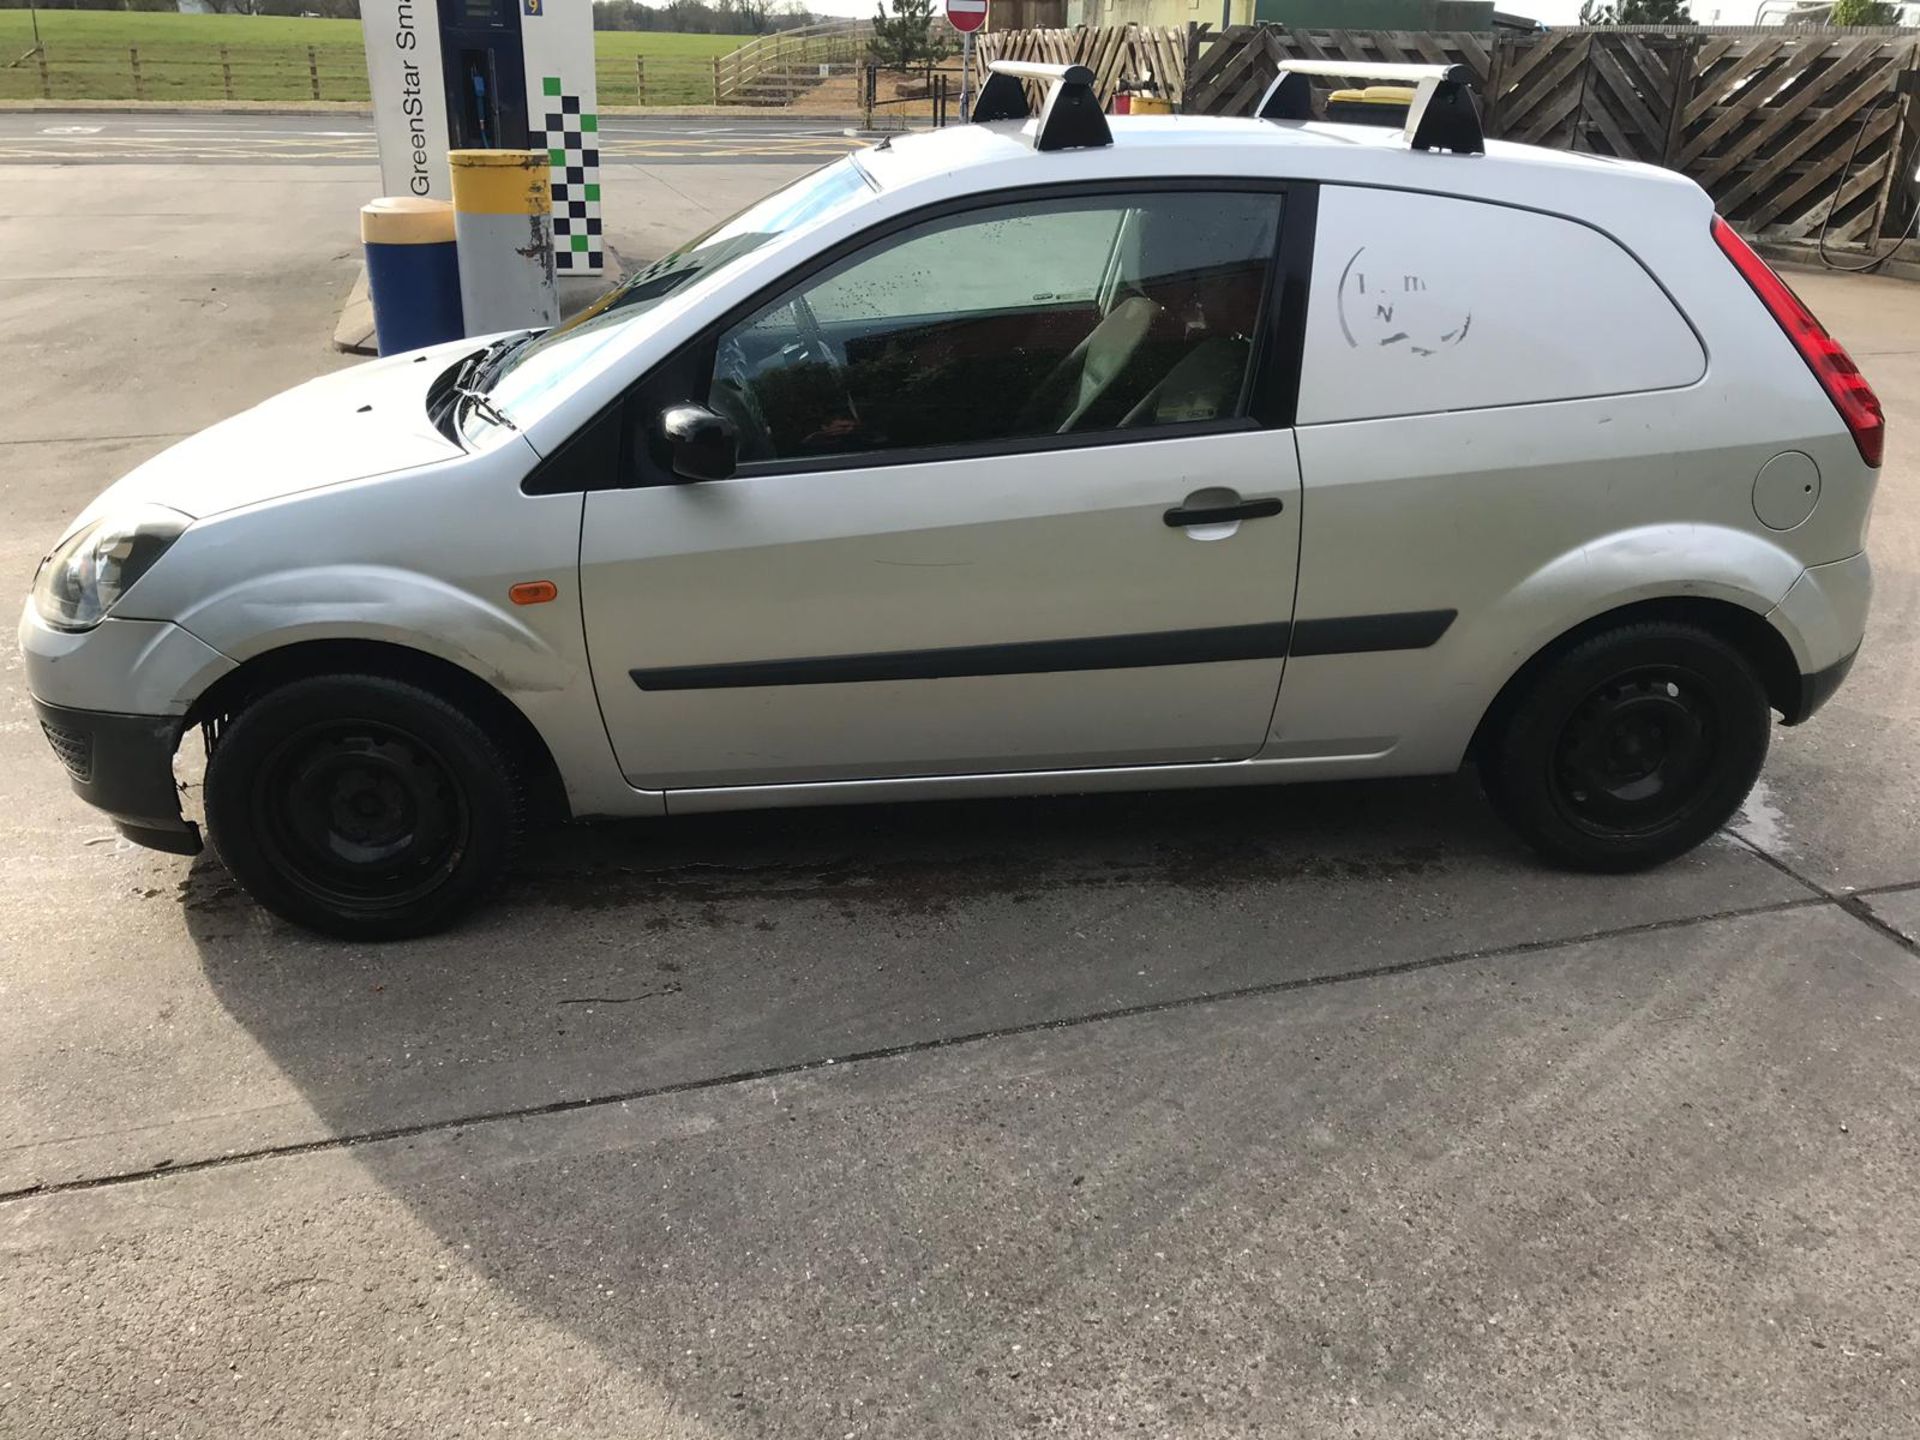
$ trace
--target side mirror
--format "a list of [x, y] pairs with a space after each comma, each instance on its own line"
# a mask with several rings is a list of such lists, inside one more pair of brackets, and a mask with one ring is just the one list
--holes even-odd
[[737, 431], [732, 422], [703, 405], [688, 403], [670, 407], [661, 413], [659, 424], [670, 453], [670, 468], [677, 478], [688, 481], [705, 481], [726, 479], [735, 473], [737, 466]]

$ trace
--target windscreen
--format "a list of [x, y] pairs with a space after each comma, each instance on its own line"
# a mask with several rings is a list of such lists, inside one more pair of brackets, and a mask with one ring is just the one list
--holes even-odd
[[580, 314], [510, 352], [486, 387], [495, 404], [508, 414], [551, 389], [621, 335], [624, 328], [672, 294], [712, 278], [743, 257], [775, 239], [807, 229], [855, 205], [870, 193], [870, 183], [851, 157], [825, 167], [748, 208], [683, 247], [639, 270]]

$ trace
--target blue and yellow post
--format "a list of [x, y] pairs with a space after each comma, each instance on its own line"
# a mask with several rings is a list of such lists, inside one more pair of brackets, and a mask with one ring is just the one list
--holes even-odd
[[360, 222], [379, 353], [388, 355], [460, 338], [464, 335], [454, 210], [448, 201], [401, 196], [379, 198], [362, 207]]
[[552, 326], [558, 319], [548, 154], [533, 150], [453, 150], [449, 155], [459, 266], [460, 292], [467, 335]]

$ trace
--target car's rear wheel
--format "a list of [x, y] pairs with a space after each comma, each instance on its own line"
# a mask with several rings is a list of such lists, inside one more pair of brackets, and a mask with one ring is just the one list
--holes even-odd
[[1682, 854], [1710, 836], [1735, 814], [1757, 778], [1767, 753], [1772, 719], [1763, 683], [1741, 651], [1705, 629], [1675, 621], [1624, 626], [1592, 636], [1541, 667], [1488, 737], [1479, 759], [1488, 794], [1505, 819], [1544, 856], [1573, 868], [1615, 872], [1647, 868]]
[[213, 844], [236, 879], [263, 906], [298, 925], [345, 938], [384, 939], [423, 934], [448, 925], [496, 885], [518, 846], [524, 810], [521, 782], [509, 756], [480, 723], [429, 690], [379, 675], [328, 675], [297, 680], [258, 696], [223, 724], [206, 768], [206, 814]]

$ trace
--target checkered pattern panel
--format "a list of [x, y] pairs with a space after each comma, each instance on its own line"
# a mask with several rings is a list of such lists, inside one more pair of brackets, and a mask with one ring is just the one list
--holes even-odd
[[581, 97], [564, 93], [558, 77], [544, 77], [542, 86], [545, 108], [542, 141], [549, 154], [556, 269], [561, 273], [599, 271], [603, 266], [603, 254], [597, 114], [582, 113]]

